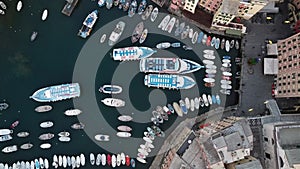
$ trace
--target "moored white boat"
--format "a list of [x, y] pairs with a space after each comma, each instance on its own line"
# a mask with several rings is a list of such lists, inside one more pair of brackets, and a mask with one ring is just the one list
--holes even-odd
[[47, 18], [48, 14], [48, 10], [46, 9], [45, 8], [42, 14], [42, 21], [45, 21]]
[[133, 118], [131, 116], [127, 115], [122, 115], [118, 117], [118, 120], [125, 122], [128, 122], [132, 120]]
[[104, 42], [106, 39], [106, 34], [103, 34], [100, 39], [100, 43], [104, 43]]
[[84, 129], [85, 125], [83, 123], [79, 122], [80, 123], [75, 123], [71, 125], [72, 130], [73, 129], [78, 129], [76, 130], [80, 129]]
[[67, 110], [63, 113], [67, 116], [76, 116], [82, 113], [82, 111], [78, 109], [69, 109], [71, 110]]
[[194, 100], [195, 104], [195, 108], [198, 110], [200, 105], [199, 102], [199, 98], [197, 96]]
[[121, 155], [119, 154], [117, 154], [117, 166], [120, 166], [121, 164]]
[[106, 164], [106, 156], [107, 155], [103, 154], [101, 156], [101, 162], [102, 166], [105, 166]]
[[84, 154], [80, 154], [80, 160], [81, 166], [85, 166], [85, 158]]
[[49, 140], [53, 138], [54, 136], [54, 134], [50, 133], [44, 133], [46, 134], [41, 134], [39, 137], [40, 140]]
[[0, 136], [0, 142], [2, 142], [7, 141], [12, 139], [12, 136], [10, 135], [4, 135]]
[[110, 45], [108, 46], [113, 46], [120, 38], [125, 28], [125, 24], [126, 26], [125, 22], [121, 21], [119, 21], [116, 26], [114, 30], [112, 32], [109, 38], [108, 44]]
[[182, 117], [183, 116], [183, 112], [178, 104], [179, 103], [173, 102], [173, 106], [175, 110], [175, 111], [179, 117]]
[[96, 162], [95, 163], [98, 167], [101, 163], [101, 154], [99, 152], [96, 157]]
[[65, 155], [63, 155], [63, 167], [66, 168], [67, 166], [67, 159]]
[[52, 106], [48, 105], [42, 105], [44, 106], [39, 106], [35, 108], [35, 111], [38, 112], [47, 112], [51, 110], [52, 110]]
[[189, 109], [190, 109], [190, 102], [189, 98], [186, 97], [184, 101], [185, 101], [186, 108]]
[[95, 157], [93, 153], [90, 153], [90, 164], [93, 165], [95, 164]]
[[26, 144], [22, 144], [20, 147], [20, 149], [26, 150], [32, 148], [33, 146], [33, 144], [29, 143], [24, 143]]
[[113, 154], [111, 157], [111, 164], [113, 168], [116, 167], [117, 161], [116, 155]]
[[44, 121], [46, 122], [41, 122], [40, 125], [41, 128], [49, 128], [53, 126], [55, 124], [51, 121]]
[[0, 129], [0, 135], [8, 135], [13, 133], [13, 130], [7, 129]]
[[102, 100], [101, 101], [101, 102], [108, 106], [115, 107], [121, 107], [125, 106], [125, 101], [121, 100], [122, 99], [110, 98], [106, 98]]
[[18, 1], [17, 5], [16, 10], [19, 11], [21, 10], [23, 5], [21, 0], [19, 1]]
[[117, 132], [117, 136], [120, 137], [125, 137], [123, 138], [131, 137], [131, 133], [125, 132]]
[[209, 102], [208, 101], [207, 96], [208, 95], [204, 94], [202, 96], [203, 101], [205, 106], [209, 106]]
[[109, 135], [99, 134], [95, 135], [94, 138], [98, 141], [109, 141]]
[[43, 169], [44, 169], [44, 161], [40, 156], [39, 160], [40, 168]]
[[124, 155], [123, 151], [120, 155], [121, 157], [121, 161], [122, 165], [125, 165], [126, 163], [125, 153]]
[[4, 153], [11, 153], [17, 151], [18, 149], [17, 145], [11, 145], [13, 146], [8, 146], [3, 148], [2, 151]]
[[66, 131], [61, 131], [63, 132], [59, 132], [58, 135], [58, 136], [62, 137], [66, 137], [70, 136], [70, 133]]
[[175, 24], [176, 20], [175, 16], [174, 18], [173, 16], [163, 30], [169, 32], [167, 33], [171, 33]]
[[81, 160], [80, 162], [80, 156], [76, 156], [76, 167], [79, 168], [80, 168], [80, 164]]
[[164, 30], [170, 20], [171, 16], [170, 18], [170, 15], [167, 15], [167, 17], [166, 15], [158, 26], [158, 28], [162, 29], [163, 30]]
[[59, 136], [59, 141], [64, 142], [70, 142], [71, 140], [71, 138], [67, 136], [61, 136], [60, 138]]
[[194, 44], [197, 42], [198, 36], [199, 35], [197, 31], [196, 30], [193, 34], [191, 41], [193, 45]]
[[166, 49], [170, 47], [171, 45], [171, 43], [167, 42], [162, 42], [158, 44], [157, 43], [156, 48], [161, 49]]
[[140, 45], [141, 44], [146, 40], [148, 33], [148, 29], [144, 29], [141, 36], [139, 40]]
[[51, 144], [49, 143], [44, 143], [40, 145], [40, 148], [44, 149], [48, 149], [51, 148]]
[[153, 22], [156, 20], [156, 19], [158, 15], [158, 9], [156, 6], [151, 13], [150, 19], [152, 23]]
[[135, 158], [138, 159], [136, 160], [144, 164], [147, 163], [146, 160], [139, 157]]
[[225, 48], [226, 52], [229, 52], [230, 50], [230, 45], [229, 40], [226, 40], [225, 44]]
[[49, 162], [47, 158], [45, 158], [44, 161], [44, 165], [46, 169], [50, 168], [49, 167]]
[[195, 107], [195, 104], [194, 99], [191, 99], [190, 102], [190, 110], [193, 111], [194, 111]]
[[118, 126], [117, 129], [121, 131], [128, 132], [132, 131], [132, 128], [128, 126], [122, 125], [120, 126]]

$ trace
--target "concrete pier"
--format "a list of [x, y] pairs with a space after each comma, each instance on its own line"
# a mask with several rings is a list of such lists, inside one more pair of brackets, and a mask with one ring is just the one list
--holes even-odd
[[78, 2], [78, 0], [66, 0], [67, 3], [65, 5], [61, 12], [66, 15], [69, 16], [71, 15]]

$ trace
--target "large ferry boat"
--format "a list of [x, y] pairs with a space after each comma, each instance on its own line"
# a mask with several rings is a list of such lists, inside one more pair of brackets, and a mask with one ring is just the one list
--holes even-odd
[[80, 96], [80, 87], [78, 83], [72, 83], [70, 84], [65, 84], [52, 86], [43, 88], [38, 90], [31, 96], [29, 97], [36, 101], [41, 102], [51, 102], [58, 101], [62, 100], [67, 99], [78, 97]]
[[82, 26], [78, 33], [78, 37], [79, 36], [83, 38], [85, 38], [89, 36], [92, 29], [98, 17], [97, 14], [98, 16], [98, 10], [94, 10], [93, 12], [88, 15], [84, 21]]
[[149, 74], [145, 76], [144, 80], [144, 84], [149, 87], [165, 88], [172, 89], [189, 89], [193, 87], [196, 83], [191, 77], [185, 76], [174, 75], [166, 74]]
[[205, 67], [197, 63], [196, 62], [184, 59], [176, 58], [147, 58], [145, 59], [140, 60], [140, 71], [142, 72], [149, 73], [147, 72], [154, 73], [168, 73], [166, 74], [178, 73], [182, 74], [191, 73]]
[[116, 60], [122, 61], [131, 60], [136, 60], [146, 58], [150, 56], [156, 52], [157, 51], [147, 47], [125, 47], [123, 48], [118, 48], [113, 50], [113, 59]]
[[109, 38], [108, 44], [110, 45], [108, 46], [113, 46], [119, 39], [123, 32], [126, 24], [124, 23], [126, 22], [121, 21], [119, 22], [118, 23], [115, 28], [111, 34]]

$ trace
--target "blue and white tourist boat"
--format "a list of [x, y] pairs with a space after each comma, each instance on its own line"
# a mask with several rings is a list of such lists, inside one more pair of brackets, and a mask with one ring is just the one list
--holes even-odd
[[164, 74], [147, 74], [149, 75], [145, 75], [144, 82], [145, 85], [149, 87], [165, 88], [172, 89], [189, 89], [193, 87], [196, 83], [191, 77], [185, 76], [176, 75]]
[[98, 17], [97, 14], [98, 16], [98, 10], [94, 10], [93, 12], [88, 15], [84, 21], [82, 26], [78, 33], [78, 37], [79, 36], [83, 38], [85, 38], [89, 36], [92, 29]]
[[124, 61], [131, 60], [136, 60], [146, 58], [150, 56], [156, 52], [156, 50], [152, 50], [151, 48], [145, 47], [126, 47], [122, 48], [118, 48], [113, 50], [113, 52], [112, 56], [114, 60]]
[[138, 14], [140, 15], [145, 11], [147, 3], [146, 0], [142, 0], [139, 5], [138, 10]]
[[202, 66], [199, 64], [193, 61], [184, 59], [176, 58], [148, 58], [140, 60], [140, 66], [139, 64], [140, 70], [141, 72], [150, 73], [163, 73], [170, 74], [177, 73], [182, 74], [191, 73], [197, 71], [202, 68], [204, 68], [204, 66]]
[[31, 96], [29, 97], [39, 102], [51, 102], [78, 97], [80, 96], [80, 87], [78, 83], [73, 83], [69, 84], [65, 84], [52, 86], [43, 88], [38, 90]]
[[137, 1], [135, 0], [133, 0], [130, 5], [128, 12], [128, 16], [131, 17], [133, 17], [136, 12], [137, 8]]

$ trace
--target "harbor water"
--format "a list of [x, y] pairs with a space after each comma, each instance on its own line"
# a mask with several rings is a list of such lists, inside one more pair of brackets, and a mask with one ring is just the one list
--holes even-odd
[[[192, 89], [179, 91], [175, 90], [149, 88], [144, 85], [144, 73], [139, 73], [139, 61], [121, 63], [112, 59], [111, 54], [112, 48], [108, 46], [107, 42], [100, 44], [100, 37], [105, 33], [108, 38], [119, 19], [126, 22], [126, 27], [120, 41], [113, 47], [123, 47], [132, 46], [130, 37], [136, 24], [141, 21], [140, 16], [136, 14], [133, 18], [129, 18], [126, 13], [114, 7], [109, 11], [105, 7], [99, 8], [96, 1], [80, 1], [70, 17], [66, 16], [60, 13], [66, 1], [50, 1], [42, 0], [38, 2], [31, 0], [25, 0], [21, 12], [16, 12], [16, 1], [5, 1], [7, 6], [6, 15], [0, 16], [0, 102], [4, 101], [10, 105], [9, 109], [0, 112], [0, 128], [8, 128], [15, 121], [19, 119], [20, 123], [14, 130], [13, 139], [9, 141], [0, 143], [0, 149], [15, 144], [19, 146], [30, 141], [34, 146], [31, 150], [22, 150], [9, 154], [0, 153], [0, 162], [12, 164], [17, 161], [29, 161], [40, 157], [47, 158], [51, 162], [54, 154], [61, 155], [77, 155], [84, 153], [87, 161], [85, 168], [91, 168], [89, 161], [89, 153], [104, 153], [115, 154], [123, 152], [135, 158], [140, 144], [146, 143], [142, 138], [147, 126], [151, 126], [151, 112], [159, 105], [163, 106], [186, 97], [194, 98], [203, 93], [210, 94], [220, 93], [218, 85], [214, 89], [205, 87], [203, 80], [205, 73], [203, 69], [189, 75], [198, 82]], [[45, 105], [28, 98], [38, 89], [48, 86], [61, 84], [75, 82], [80, 83], [81, 91], [81, 96], [75, 99], [49, 103], [53, 108], [49, 113], [38, 113], [33, 110], [38, 106]], [[181, 41], [174, 36], [174, 29], [171, 35], [156, 28], [165, 15], [161, 13], [155, 22], [145, 21], [145, 26], [149, 31], [147, 39], [143, 45], [135, 44], [134, 45], [154, 48], [156, 44], [165, 41], [174, 42]], [[194, 51], [186, 51], [182, 49], [158, 50], [153, 56], [162, 57], [173, 56], [193, 60], [203, 65], [202, 60], [203, 50], [209, 48], [201, 44], [191, 44], [191, 39], [186, 39], [180, 42], [193, 47]], [[105, 106], [101, 103], [102, 99], [112, 96], [98, 92], [100, 86], [111, 83], [123, 86], [123, 93], [113, 96], [126, 101], [126, 106], [118, 109]], [[90, 37], [83, 39], [77, 36], [79, 30], [85, 17], [94, 9], [98, 9], [100, 14]], [[170, 116], [169, 120], [160, 126], [166, 133], [166, 137], [184, 118], [194, 117], [216, 107], [212, 106], [189, 113], [185, 117], [178, 118], [175, 114]], [[155, 148], [150, 154], [146, 164], [142, 164], [136, 161], [136, 168], [149, 168], [151, 162], [165, 139], [157, 137], [154, 142]], [[133, 127], [132, 138], [120, 138], [116, 136], [117, 128], [121, 124]], [[48, 142], [52, 144], [52, 148], [45, 150], [41, 149], [39, 145], [46, 142], [38, 139], [39, 135], [48, 132], [54, 133], [55, 137]], [[72, 142], [66, 143], [59, 142], [57, 134], [61, 131], [70, 131]], [[68, 117], [64, 115], [64, 111], [73, 108], [79, 108], [84, 112], [77, 117]], [[236, 104], [236, 96], [226, 97], [221, 94], [222, 106]], [[93, 138], [95, 134], [110, 134], [110, 142], [98, 142]], [[116, 119], [120, 115], [130, 115], [135, 119], [131, 122], [122, 123]], [[43, 129], [39, 127], [40, 123], [49, 120], [54, 121], [54, 126], [49, 129]], [[85, 124], [85, 130], [74, 130], [69, 127], [79, 121]], [[26, 138], [19, 138], [15, 135], [21, 131], [28, 131], [30, 136]], [[47, 20], [41, 20], [42, 11], [47, 8], [49, 12]], [[35, 41], [29, 42], [32, 31], [37, 31], [38, 35]], [[225, 51], [219, 50], [214, 52], [220, 58], [225, 55]], [[234, 49], [226, 55], [238, 56], [238, 51]], [[216, 61], [216, 65], [220, 68], [221, 62]], [[234, 66], [231, 71], [236, 71]], [[236, 88], [235, 83], [232, 88]], [[124, 166], [120, 168], [129, 168]]]

